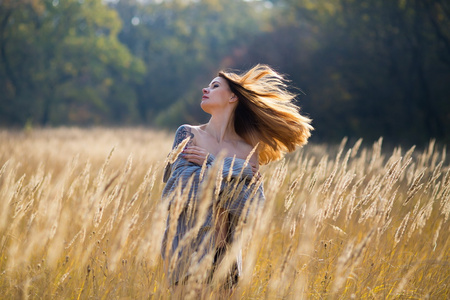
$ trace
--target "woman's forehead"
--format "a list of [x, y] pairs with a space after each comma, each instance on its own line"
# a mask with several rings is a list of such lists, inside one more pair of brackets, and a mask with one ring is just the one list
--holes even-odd
[[219, 82], [221, 84], [226, 84], [226, 80], [221, 77], [217, 76], [219, 77], [215, 77], [211, 82], [210, 85], [211, 85], [216, 82]]

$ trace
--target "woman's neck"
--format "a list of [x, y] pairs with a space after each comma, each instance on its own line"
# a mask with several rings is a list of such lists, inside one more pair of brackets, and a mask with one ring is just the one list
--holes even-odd
[[236, 133], [234, 129], [234, 125], [230, 116], [223, 115], [219, 117], [213, 115], [208, 122], [205, 127], [205, 131], [209, 134], [219, 143], [225, 140], [231, 140], [236, 138]]

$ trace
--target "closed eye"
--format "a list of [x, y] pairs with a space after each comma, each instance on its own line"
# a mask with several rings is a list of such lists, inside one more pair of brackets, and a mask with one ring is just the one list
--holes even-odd
[[220, 83], [216, 81], [214, 81], [210, 84], [210, 88], [216, 88], [220, 86]]

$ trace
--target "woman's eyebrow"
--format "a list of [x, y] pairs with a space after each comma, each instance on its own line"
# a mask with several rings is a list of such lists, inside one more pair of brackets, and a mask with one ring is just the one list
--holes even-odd
[[214, 83], [218, 83], [220, 86], [220, 82], [216, 80], [214, 82], [213, 80], [210, 84], [210, 86], [214, 84]]

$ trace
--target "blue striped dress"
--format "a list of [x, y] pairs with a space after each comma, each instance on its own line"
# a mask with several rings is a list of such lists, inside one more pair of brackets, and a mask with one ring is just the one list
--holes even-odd
[[[209, 155], [205, 166], [200, 166], [186, 160], [180, 155], [170, 167], [169, 173], [165, 175], [166, 184], [162, 193], [162, 201], [169, 201], [169, 215], [163, 241], [162, 250], [162, 257], [169, 262], [169, 276], [173, 283], [184, 279], [189, 273], [189, 268], [198, 263], [211, 251], [215, 251], [214, 230], [214, 212], [219, 206], [227, 211], [231, 220], [230, 225], [232, 235], [238, 221], [243, 217], [244, 221], [251, 208], [258, 207], [264, 202], [265, 198], [261, 181], [254, 178], [251, 167], [242, 159], [228, 157], [216, 160], [214, 156]], [[240, 253], [236, 259], [239, 276], [242, 269], [242, 258]], [[171, 218], [178, 217], [175, 230], [170, 228]], [[203, 217], [199, 216], [200, 207], [206, 207]], [[213, 179], [212, 188], [206, 189], [209, 181], [210, 186]]]

